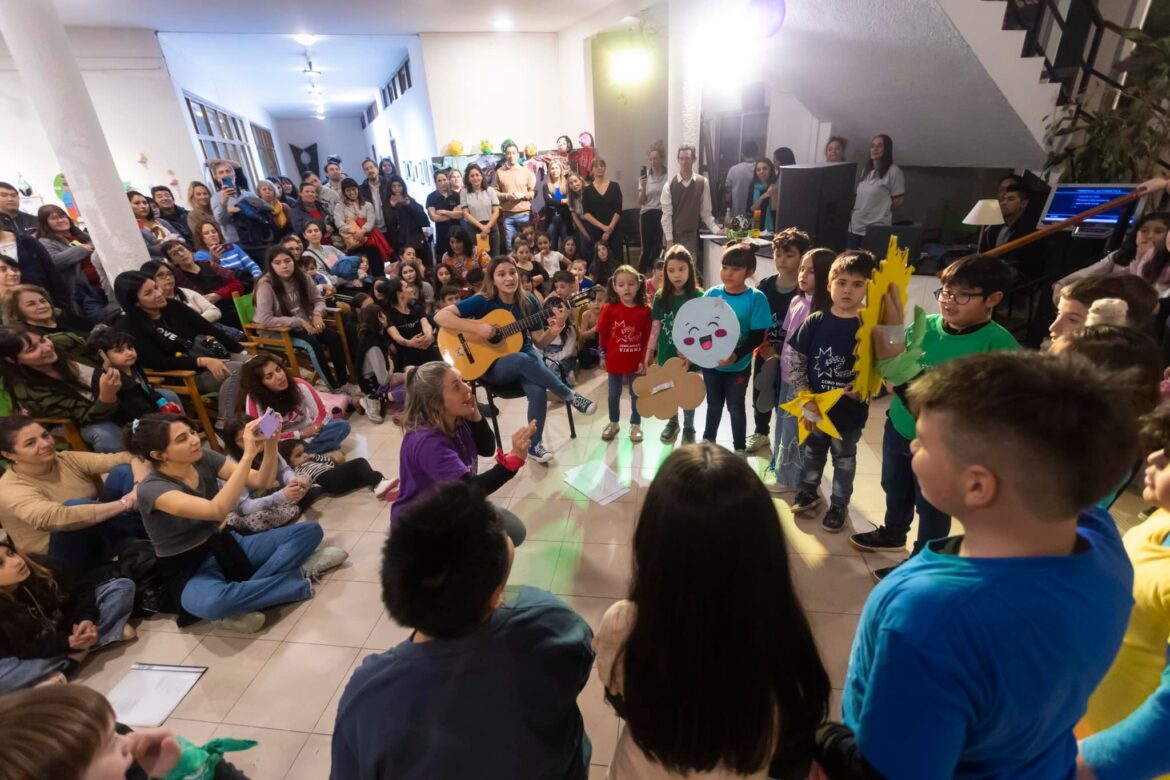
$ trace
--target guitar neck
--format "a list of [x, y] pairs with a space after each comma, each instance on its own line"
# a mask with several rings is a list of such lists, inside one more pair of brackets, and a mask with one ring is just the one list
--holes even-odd
[[497, 329], [497, 331], [501, 337], [506, 338], [517, 333], [529, 330], [536, 326], [544, 324], [545, 313], [542, 310]]

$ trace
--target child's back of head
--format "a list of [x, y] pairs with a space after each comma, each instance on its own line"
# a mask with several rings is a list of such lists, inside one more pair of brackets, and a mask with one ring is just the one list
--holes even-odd
[[1053, 354], [1079, 356], [1088, 362], [1115, 393], [1126, 399], [1130, 404], [1135, 417], [1139, 417], [1152, 411], [1159, 401], [1159, 385], [1162, 375], [1162, 350], [1152, 337], [1135, 329], [1111, 325], [1091, 325], [1058, 338], [1050, 349]]
[[[1105, 496], [1123, 479], [1137, 456], [1136, 422], [1130, 405], [1115, 403], [1115, 390], [1082, 359], [1029, 353], [999, 352], [969, 356], [941, 365], [912, 383], [908, 391], [911, 410], [923, 425], [922, 416], [927, 414], [938, 432], [944, 458], [957, 469], [978, 465], [994, 474], [998, 484], [1010, 489], [1030, 514], [1043, 521], [1067, 520]], [[927, 498], [941, 509], [962, 519], [964, 504], [944, 506], [937, 495]], [[917, 457], [915, 471], [922, 480]]]
[[488, 616], [492, 595], [502, 588], [509, 570], [511, 554], [502, 519], [480, 491], [467, 483], [457, 481], [445, 484], [425, 498], [415, 502], [398, 517], [385, 547], [382, 575], [382, 597], [390, 615], [401, 625], [413, 628], [431, 637], [456, 637], [471, 631]]

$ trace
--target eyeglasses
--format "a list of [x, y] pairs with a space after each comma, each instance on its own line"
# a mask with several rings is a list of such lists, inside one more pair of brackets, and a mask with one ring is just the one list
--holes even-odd
[[952, 302], [960, 305], [964, 305], [970, 302], [973, 297], [986, 298], [989, 293], [963, 291], [955, 292], [947, 290], [943, 287], [935, 290], [933, 294], [936, 300], [946, 303]]

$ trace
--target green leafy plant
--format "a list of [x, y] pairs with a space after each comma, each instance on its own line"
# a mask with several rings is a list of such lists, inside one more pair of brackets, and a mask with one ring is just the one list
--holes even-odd
[[1057, 148], [1050, 151], [1045, 167], [1047, 171], [1060, 170], [1062, 180], [1068, 182], [1139, 182], [1156, 175], [1163, 175], [1170, 165], [1164, 161], [1170, 154], [1170, 37], [1154, 38], [1137, 29], [1107, 24], [1110, 29], [1135, 45], [1134, 51], [1120, 66], [1128, 76], [1124, 89], [1119, 95], [1115, 88], [1107, 87], [1104, 94], [1082, 92], [1047, 129]]

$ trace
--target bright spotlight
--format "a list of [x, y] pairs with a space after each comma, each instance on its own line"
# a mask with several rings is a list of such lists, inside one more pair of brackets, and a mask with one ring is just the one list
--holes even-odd
[[653, 66], [650, 52], [644, 48], [628, 48], [613, 51], [610, 55], [610, 63], [611, 77], [616, 84], [629, 85], [643, 82], [650, 76]]
[[308, 34], [298, 34], [292, 36], [292, 39], [299, 44], [305, 47], [309, 47], [318, 40], [319, 36]]

